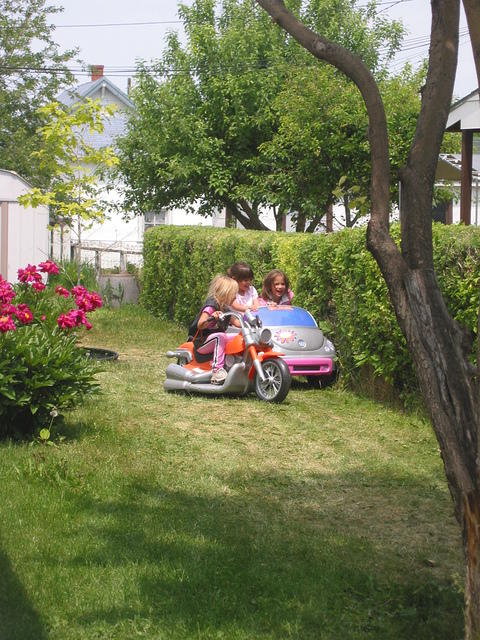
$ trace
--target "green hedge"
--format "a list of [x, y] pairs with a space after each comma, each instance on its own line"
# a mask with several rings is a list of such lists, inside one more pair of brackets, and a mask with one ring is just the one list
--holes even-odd
[[[402, 394], [416, 388], [414, 370], [390, 303], [386, 287], [376, 264], [365, 246], [365, 229], [349, 229], [333, 234], [292, 234], [197, 227], [162, 226], [150, 230], [145, 236], [142, 304], [155, 314], [188, 326], [204, 298], [210, 279], [236, 261], [243, 260], [251, 264], [255, 274], [254, 285], [260, 290], [263, 277], [271, 268], [280, 268], [288, 274], [297, 305], [307, 308], [333, 340], [337, 348], [340, 367], [346, 380], [352, 380], [365, 365], [391, 383]], [[434, 258], [439, 281], [451, 313], [475, 333], [479, 296], [480, 262], [480, 230], [474, 227], [434, 225]], [[394, 225], [392, 232], [399, 242], [399, 227]]]

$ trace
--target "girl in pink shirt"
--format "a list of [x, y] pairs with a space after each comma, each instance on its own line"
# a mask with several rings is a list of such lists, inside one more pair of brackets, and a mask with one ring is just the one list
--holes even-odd
[[238, 291], [234, 301], [231, 306], [234, 310], [242, 312], [249, 310], [255, 310], [258, 306], [257, 300], [258, 296], [257, 290], [252, 286], [253, 272], [251, 266], [244, 262], [236, 262], [227, 270], [227, 274], [238, 283]]
[[284, 272], [275, 268], [267, 274], [264, 279], [261, 295], [258, 300], [259, 304], [271, 306], [286, 305], [291, 305], [294, 294], [289, 287], [289, 282], [288, 278]]
[[212, 281], [209, 288], [207, 298], [189, 331], [194, 334], [194, 354], [200, 357], [213, 354], [211, 384], [222, 384], [228, 375], [224, 368], [225, 354], [225, 349], [228, 342], [236, 337], [236, 333], [226, 333], [229, 323], [240, 326], [239, 322], [234, 318], [229, 318], [225, 320], [220, 319], [221, 313], [228, 310], [235, 298], [238, 288], [237, 281], [227, 276], [216, 276]]

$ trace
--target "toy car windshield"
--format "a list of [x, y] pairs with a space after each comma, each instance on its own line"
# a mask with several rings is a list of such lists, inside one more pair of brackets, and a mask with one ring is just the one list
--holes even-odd
[[317, 327], [315, 320], [309, 312], [302, 308], [293, 306], [271, 307], [259, 307], [256, 312], [262, 321], [263, 326], [288, 326]]

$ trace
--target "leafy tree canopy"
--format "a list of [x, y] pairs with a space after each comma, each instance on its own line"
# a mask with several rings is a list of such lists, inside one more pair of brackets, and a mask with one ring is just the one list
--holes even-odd
[[0, 167], [16, 171], [37, 186], [48, 180], [48, 175], [40, 169], [32, 153], [40, 145], [40, 140], [36, 132], [42, 121], [41, 116], [37, 111], [38, 107], [55, 98], [61, 88], [73, 82], [73, 77], [66, 65], [75, 55], [77, 51], [73, 49], [61, 53], [53, 38], [54, 27], [49, 21], [49, 16], [63, 9], [47, 5], [45, 0], [0, 0]]
[[112, 147], [97, 147], [88, 139], [93, 133], [103, 133], [106, 120], [114, 114], [115, 105], [102, 105], [100, 101], [87, 98], [69, 108], [55, 101], [39, 108], [39, 114], [47, 121], [38, 131], [43, 146], [34, 155], [41, 170], [45, 170], [52, 178], [48, 189], [35, 188], [19, 198], [19, 202], [25, 206], [47, 205], [51, 207], [52, 221], [59, 220], [72, 226], [73, 222], [86, 221], [102, 221], [105, 216], [105, 207], [100, 198], [102, 176], [118, 162]]
[[[118, 160], [112, 147], [97, 147], [92, 138], [93, 133], [103, 133], [106, 121], [116, 111], [116, 105], [102, 105], [100, 101], [88, 98], [68, 108], [55, 101], [39, 108], [39, 114], [46, 122], [38, 131], [42, 144], [39, 150], [33, 153], [40, 169], [52, 177], [47, 188], [35, 188], [18, 198], [22, 206], [32, 206], [45, 205], [50, 207], [50, 217], [52, 226], [59, 224], [76, 231], [78, 248], [81, 249], [82, 228], [96, 221], [103, 221], [109, 205], [102, 198], [104, 175], [116, 165]], [[78, 281], [80, 282], [81, 265], [79, 260], [78, 267]]]
[[[318, 147], [304, 157], [305, 145], [313, 145], [299, 118], [292, 130], [288, 125], [288, 115], [292, 116], [298, 99], [304, 116], [318, 109], [315, 101], [320, 97], [326, 111], [321, 128], [335, 138], [342, 114], [349, 111], [352, 89], [316, 61], [285, 33], [271, 28], [271, 19], [248, 0], [196, 0], [191, 7], [179, 7], [187, 37], [185, 46], [173, 32], [161, 57], [150, 67], [141, 64], [139, 82], [133, 96], [138, 110], [131, 117], [128, 135], [120, 143], [120, 168], [126, 184], [125, 194], [128, 208], [145, 211], [171, 206], [200, 207], [200, 213], [207, 215], [225, 205], [246, 228], [264, 228], [258, 216], [261, 206], [275, 206], [279, 219], [285, 211], [304, 211], [311, 219], [322, 208], [341, 174], [331, 183], [332, 164], [323, 157], [311, 163], [318, 155]], [[403, 32], [401, 25], [376, 15], [374, 2], [365, 7], [356, 7], [354, 0], [311, 0], [307, 4], [292, 0], [289, 6], [315, 29], [328, 33], [331, 38], [356, 52], [379, 78], [386, 76], [386, 65], [400, 45]], [[362, 103], [356, 98], [355, 106], [344, 125], [345, 145], [353, 148], [359, 140], [361, 150], [365, 148], [366, 118], [359, 122], [357, 115]], [[335, 121], [328, 123], [332, 99], [338, 103]], [[295, 128], [301, 129], [301, 138], [296, 137]], [[308, 174], [308, 190], [302, 180]], [[329, 153], [331, 145], [327, 139], [325, 149]], [[356, 149], [350, 163], [359, 155]], [[313, 175], [319, 184], [313, 186]]]
[[[310, 227], [317, 225], [327, 206], [341, 200], [345, 206], [347, 226], [352, 226], [368, 212], [370, 207], [370, 152], [368, 140], [368, 117], [361, 95], [354, 84], [329, 65], [305, 67], [291, 74], [274, 100], [274, 107], [278, 115], [278, 127], [270, 139], [259, 146], [259, 154], [252, 162], [252, 167], [258, 167], [255, 188], [263, 188], [269, 200], [279, 206], [296, 212], [298, 230], [302, 230], [305, 219], [310, 221]], [[382, 75], [378, 82], [388, 120], [390, 163], [392, 171], [391, 188], [391, 203], [398, 206], [398, 170], [405, 164], [420, 108], [420, 95], [426, 71], [423, 67], [414, 73], [408, 65], [396, 76]], [[443, 145], [443, 152], [459, 152], [459, 136], [446, 136]], [[453, 193], [449, 189], [445, 194], [450, 198]]]

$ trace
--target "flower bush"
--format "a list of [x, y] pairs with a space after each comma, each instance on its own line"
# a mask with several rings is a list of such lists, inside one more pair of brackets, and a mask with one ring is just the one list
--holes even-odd
[[100, 296], [94, 291], [88, 291], [84, 286], [77, 286], [69, 290], [63, 287], [45, 283], [44, 279], [58, 273], [58, 267], [55, 262], [48, 260], [37, 265], [30, 265], [18, 270], [18, 283], [13, 285], [0, 276], [0, 435], [30, 435], [40, 428], [51, 425], [52, 416], [78, 403], [88, 394], [96, 390], [95, 374], [100, 370], [98, 364], [87, 358], [84, 352], [78, 345], [78, 330], [92, 328], [87, 315], [103, 304]]

